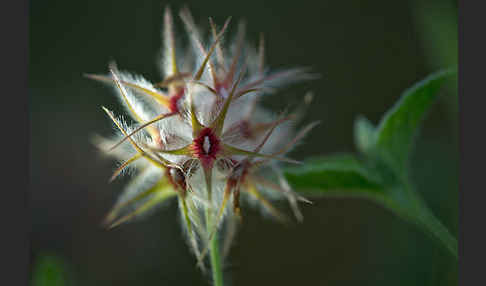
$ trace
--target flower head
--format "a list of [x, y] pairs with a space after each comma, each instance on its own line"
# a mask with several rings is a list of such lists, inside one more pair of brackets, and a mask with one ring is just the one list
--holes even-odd
[[104, 151], [122, 161], [111, 179], [130, 169], [136, 173], [105, 220], [106, 225], [113, 227], [150, 211], [171, 197], [177, 197], [184, 226], [191, 245], [200, 262], [204, 256], [212, 237], [225, 221], [234, 221], [241, 217], [240, 201], [244, 196], [257, 202], [275, 218], [285, 220], [284, 216], [272, 204], [267, 196], [288, 198], [298, 220], [303, 218], [297, 206], [297, 200], [308, 201], [293, 192], [283, 176], [278, 164], [282, 162], [299, 163], [284, 156], [316, 123], [311, 124], [295, 133], [293, 125], [301, 115], [297, 110], [293, 113], [276, 116], [262, 107], [259, 101], [261, 97], [275, 92], [284, 84], [315, 77], [305, 69], [298, 68], [272, 73], [265, 68], [263, 36], [257, 49], [245, 41], [245, 25], [241, 22], [231, 49], [224, 49], [222, 39], [229, 24], [229, 18], [219, 31], [210, 17], [211, 36], [208, 49], [188, 9], [182, 9], [180, 16], [188, 33], [191, 45], [189, 52], [176, 49], [172, 14], [166, 7], [164, 18], [164, 41], [161, 63], [164, 79], [157, 83], [152, 83], [142, 77], [118, 70], [114, 63], [109, 65], [110, 75], [86, 75], [90, 78], [113, 85], [130, 118], [130, 123], [103, 107], [117, 128], [118, 134], [113, 138], [97, 137], [96, 144]]

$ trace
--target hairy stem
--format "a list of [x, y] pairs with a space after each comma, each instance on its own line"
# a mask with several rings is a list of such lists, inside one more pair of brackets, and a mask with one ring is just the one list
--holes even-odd
[[[210, 262], [211, 266], [213, 282], [213, 286], [223, 286], [223, 277], [221, 261], [221, 257], [219, 249], [219, 237], [217, 229], [212, 236], [211, 241], [208, 241], [209, 247]], [[209, 235], [212, 231], [214, 226], [217, 222], [217, 218], [213, 212], [213, 208], [206, 208], [206, 227]], [[210, 195], [210, 191], [208, 191], [208, 197], [211, 202]], [[209, 186], [208, 190], [210, 190], [210, 184]]]
[[214, 286], [223, 286], [223, 277], [221, 261], [221, 257], [219, 249], [218, 233], [215, 233], [210, 243], [211, 245], [210, 252], [210, 256], [212, 272]]

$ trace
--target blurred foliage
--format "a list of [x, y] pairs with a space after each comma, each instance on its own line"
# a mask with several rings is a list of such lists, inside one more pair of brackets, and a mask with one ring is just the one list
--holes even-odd
[[[453, 1], [433, 0], [426, 1], [414, 0], [412, 7], [412, 12], [417, 32], [421, 39], [423, 49], [427, 55], [425, 59], [430, 67], [434, 70], [446, 67], [453, 68], [457, 68], [458, 64], [458, 32], [457, 9], [457, 3]], [[458, 91], [457, 93], [458, 82], [457, 78], [447, 83], [447, 87], [452, 96], [447, 97], [446, 101], [454, 130], [458, 130]]]
[[415, 189], [410, 179], [408, 162], [418, 128], [423, 118], [437, 97], [439, 89], [445, 80], [457, 73], [449, 71], [444, 71], [433, 74], [404, 92], [400, 100], [385, 115], [376, 129], [364, 118], [358, 118], [355, 129], [356, 143], [364, 158], [362, 163], [350, 156], [332, 157], [309, 161], [303, 167], [287, 170], [287, 177], [297, 191], [304, 192], [309, 191], [314, 195], [330, 193], [335, 196], [348, 196], [352, 195], [368, 198], [388, 208], [399, 216], [416, 224], [431, 234], [449, 250], [454, 257], [458, 258], [457, 241], [437, 218], [433, 215]]
[[32, 286], [64, 286], [73, 285], [69, 280], [68, 274], [68, 270], [67, 265], [63, 259], [55, 255], [49, 254], [42, 254], [36, 259], [32, 275]]
[[433, 70], [445, 67], [457, 67], [458, 59], [458, 33], [457, 10], [457, 3], [450, 1], [444, 1], [438, 0], [428, 1], [414, 0], [412, 7], [412, 14], [414, 18], [416, 29], [418, 34], [421, 38], [423, 47], [427, 55], [426, 60]]

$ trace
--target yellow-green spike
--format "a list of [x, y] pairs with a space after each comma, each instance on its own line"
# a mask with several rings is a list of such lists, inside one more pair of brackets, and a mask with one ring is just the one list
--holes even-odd
[[262, 141], [255, 149], [254, 152], [258, 153], [270, 137], [273, 132], [278, 125], [291, 118], [291, 116], [286, 116], [276, 120], [272, 123], [270, 123], [270, 127], [271, 127]]
[[235, 96], [235, 100], [236, 99], [244, 95], [252, 92], [260, 91], [263, 89], [259, 88], [250, 88], [252, 89], [248, 89], [238, 92], [239, 93]]
[[202, 63], [201, 66], [197, 72], [194, 77], [194, 80], [200, 80], [204, 71], [205, 67], [209, 60], [216, 46], [221, 38], [227, 27], [231, 18], [230, 16], [226, 21], [222, 29], [217, 36], [214, 42], [211, 46], [208, 53]]
[[[194, 203], [194, 202], [191, 197], [190, 201], [189, 199], [186, 199], [186, 204], [189, 212], [190, 209], [192, 216], [191, 218], [193, 222], [194, 230], [195, 231], [201, 235], [204, 233], [203, 226], [200, 216], [198, 214], [198, 210]], [[195, 194], [192, 195], [195, 197], [197, 197], [193, 195]]]
[[[250, 175], [248, 175], [250, 179], [256, 182], [264, 187], [275, 190], [284, 194], [288, 193], [288, 191], [283, 189], [281, 186], [258, 175], [248, 174]], [[294, 192], [293, 193], [298, 201], [304, 202], [309, 204], [313, 204], [313, 202], [302, 196]]]
[[192, 74], [190, 73], [178, 73], [178, 74], [165, 78], [162, 82], [156, 83], [155, 86], [165, 88], [170, 87], [168, 86], [174, 83], [174, 82], [181, 81], [185, 78], [188, 77], [192, 76]]
[[[163, 93], [160, 91], [156, 92], [136, 84], [125, 81], [118, 79], [119, 82], [140, 92], [153, 97], [157, 102], [168, 108], [170, 107], [170, 101], [167, 95]], [[107, 76], [91, 74], [84, 74], [84, 76], [91, 79], [100, 81], [110, 83], [114, 81], [116, 82], [116, 80]], [[125, 94], [123, 94], [125, 100], [131, 111], [135, 114], [130, 104], [129, 104]]]
[[[165, 166], [153, 158], [139, 147], [134, 140], [130, 137], [128, 137], [128, 139], [132, 145], [139, 153], [153, 164], [159, 167], [164, 168], [165, 168]], [[128, 136], [127, 132], [123, 129], [121, 125], [118, 121], [114, 116], [111, 111], [102, 106], [102, 108], [108, 115], [122, 133], [124, 136]]]
[[144, 149], [145, 148], [153, 152], [152, 155], [156, 157], [156, 159], [160, 161], [165, 166], [163, 167], [171, 168], [175, 168], [179, 167], [178, 165], [169, 161], [158, 154], [158, 152], [162, 152], [158, 149], [147, 145], [144, 145]]
[[215, 226], [217, 226], [223, 215], [223, 213], [230, 195], [231, 193], [231, 189], [229, 188], [227, 188], [224, 193], [223, 198], [223, 200], [220, 208], [217, 215], [216, 220]]
[[[186, 200], [187, 199], [183, 198], [180, 194], [179, 199], [180, 200], [182, 207], [182, 212], [185, 219], [187, 230], [189, 237], [191, 245], [195, 253], [197, 258], [201, 257], [200, 256], [200, 253], [197, 247], [197, 243], [195, 235], [193, 230], [191, 221], [189, 217], [189, 212]], [[204, 265], [200, 265], [200, 268], [204, 273], [205, 271]]]
[[124, 142], [124, 141], [132, 136], [136, 133], [138, 132], [149, 125], [168, 117], [175, 115], [177, 113], [168, 113], [166, 114], [162, 114], [147, 122], [143, 124], [130, 133], [109, 149], [109, 151], [113, 150], [114, 149]]
[[[216, 47], [216, 53], [219, 64], [224, 71], [225, 69], [224, 56], [220, 43], [218, 43], [218, 45]], [[210, 17], [209, 16], [209, 20], [213, 37], [216, 38], [217, 36], [216, 26], [215, 25], [212, 18]]]
[[144, 212], [157, 205], [158, 203], [158, 201], [152, 200], [150, 200], [134, 211], [130, 213], [115, 221], [115, 222], [108, 226], [109, 229], [116, 227], [121, 224]]
[[109, 180], [109, 182], [112, 182], [120, 173], [123, 169], [133, 162], [142, 157], [141, 153], [137, 153], [126, 161], [119, 167], [117, 169], [113, 174]]
[[260, 32], [259, 52], [259, 71], [263, 76], [264, 70], [264, 58], [265, 60], [264, 53], [265, 46], [264, 41], [264, 34]]
[[179, 195], [179, 199], [183, 208], [184, 220], [185, 218], [186, 225], [188, 229], [189, 235], [191, 238], [191, 240], [193, 236], [192, 229], [192, 225], [189, 216], [187, 205], [184, 197], [180, 194]]
[[318, 121], [316, 121], [309, 124], [294, 137], [294, 139], [293, 139], [277, 152], [272, 155], [279, 155], [284, 153], [293, 146], [296, 142], [302, 138], [313, 128], [321, 122]]
[[214, 131], [217, 136], [221, 136], [222, 131], [223, 129], [224, 123], [229, 107], [231, 103], [236, 89], [242, 78], [244, 73], [242, 72], [239, 77], [237, 81], [233, 86], [233, 87], [228, 97], [225, 102], [223, 107], [218, 116], [213, 122], [211, 126], [214, 130]]
[[[231, 17], [226, 20], [226, 21], [222, 29], [211, 46], [209, 51], [199, 69], [193, 78], [193, 81], [199, 81], [201, 78], [204, 71], [205, 67], [209, 60], [218, 42], [226, 29], [227, 25], [228, 25]], [[193, 137], [197, 137], [198, 133], [203, 128], [202, 124], [198, 121], [196, 113], [195, 106], [193, 102], [192, 93], [188, 92], [189, 103], [190, 107], [191, 119], [193, 130]]]
[[217, 94], [216, 90], [211, 87], [208, 85], [200, 81], [192, 81], [192, 83], [200, 85], [206, 88], [212, 93], [216, 95], [217, 95]]
[[174, 155], [190, 155], [191, 153], [191, 145], [189, 145], [182, 147], [182, 148], [170, 150], [156, 150], [159, 152]]
[[288, 224], [290, 220], [289, 220], [287, 216], [286, 216], [280, 212], [267, 200], [263, 197], [254, 184], [250, 183], [248, 185], [247, 192], [251, 195], [256, 199], [261, 202], [264, 207], [269, 211], [269, 213], [273, 215], [276, 219], [285, 224]]
[[157, 189], [160, 183], [157, 184], [157, 185], [149, 189], [142, 192], [136, 196], [122, 203], [115, 205], [108, 215], [106, 217], [103, 222], [104, 225], [108, 225], [112, 223], [112, 222], [116, 217], [121, 209], [144, 198], [154, 193]]
[[[114, 116], [113, 113], [103, 106], [102, 107], [102, 108], [108, 115], [115, 124], [119, 130], [123, 133], [123, 135], [127, 136], [127, 134], [126, 132], [118, 121]], [[134, 141], [131, 137], [128, 137], [128, 138], [133, 146], [139, 153], [143, 153], [143, 151]]]
[[[172, 188], [167, 187], [161, 190], [160, 187], [160, 182], [158, 184], [146, 191], [140, 194], [128, 201], [121, 204], [112, 210], [112, 211], [104, 222], [111, 223], [108, 227], [110, 229], [117, 226], [140, 214], [146, 211], [155, 206], [161, 202], [177, 194]], [[117, 214], [121, 208], [135, 202], [155, 193], [157, 196], [143, 204], [135, 210], [112, 223], [111, 222]]]
[[225, 238], [223, 239], [224, 243], [222, 248], [223, 258], [224, 259], [228, 256], [230, 248], [231, 248], [232, 244], [233, 241], [234, 243], [234, 238], [237, 233], [238, 225], [238, 223], [240, 223], [242, 219], [240, 216], [238, 220], [234, 219], [230, 219], [227, 224], [227, 229], [225, 232]]
[[110, 73], [111, 73], [120, 92], [121, 93], [124, 100], [128, 107], [128, 108], [133, 114], [137, 121], [141, 122], [143, 121], [141, 117], [136, 113], [134, 109], [130, 103], [126, 94], [125, 90], [121, 84], [119, 79], [118, 77], [112, 69], [110, 69]]
[[273, 159], [286, 162], [298, 164], [301, 164], [301, 162], [291, 159], [277, 156], [269, 154], [264, 154], [245, 150], [225, 144], [223, 144], [223, 151], [228, 154], [231, 155], [245, 155], [251, 157], [260, 157], [269, 159]]
[[241, 53], [243, 48], [245, 33], [246, 28], [246, 24], [242, 19], [239, 23], [238, 28], [236, 44], [236, 51], [232, 61], [231, 66], [227, 75], [225, 79], [223, 80], [228, 81], [232, 81], [234, 76], [236, 72], [236, 68], [238, 60], [241, 55]]
[[172, 70], [172, 74], [170, 75], [177, 75], [178, 73], [178, 68], [176, 62], [176, 57], [175, 40], [173, 30], [173, 23], [172, 14], [170, 9], [169, 6], [166, 6], [164, 14], [164, 41], [168, 41], [169, 42], [166, 47], [166, 52], [165, 56], [171, 58]]
[[[143, 122], [142, 118], [137, 114], [136, 113], [134, 109], [130, 104], [127, 97], [126, 92], [114, 70], [117, 67], [113, 64], [111, 64], [110, 71], [114, 79], [116, 84], [122, 95], [127, 105], [132, 112], [136, 118], [139, 123]], [[153, 138], [160, 136], [159, 131], [152, 127], [149, 127], [148, 131]]]
[[201, 124], [197, 118], [197, 116], [194, 103], [193, 102], [192, 92], [190, 90], [188, 93], [188, 97], [189, 103], [190, 113], [192, 128], [193, 138], [196, 138], [201, 130], [203, 129], [203, 125]]

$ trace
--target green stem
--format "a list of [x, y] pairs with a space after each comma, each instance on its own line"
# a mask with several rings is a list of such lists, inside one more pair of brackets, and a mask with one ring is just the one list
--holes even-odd
[[[217, 230], [213, 235], [212, 239], [209, 243], [209, 251], [212, 275], [214, 286], [223, 286], [223, 277], [221, 261], [221, 256], [219, 250], [219, 236]], [[213, 218], [211, 210], [209, 207], [206, 211], [206, 222], [208, 233], [210, 233], [212, 228]]]
[[223, 276], [221, 264], [221, 258], [219, 248], [218, 233], [215, 233], [211, 242], [210, 241], [211, 246], [210, 251], [210, 256], [212, 272], [214, 286], [223, 286]]

